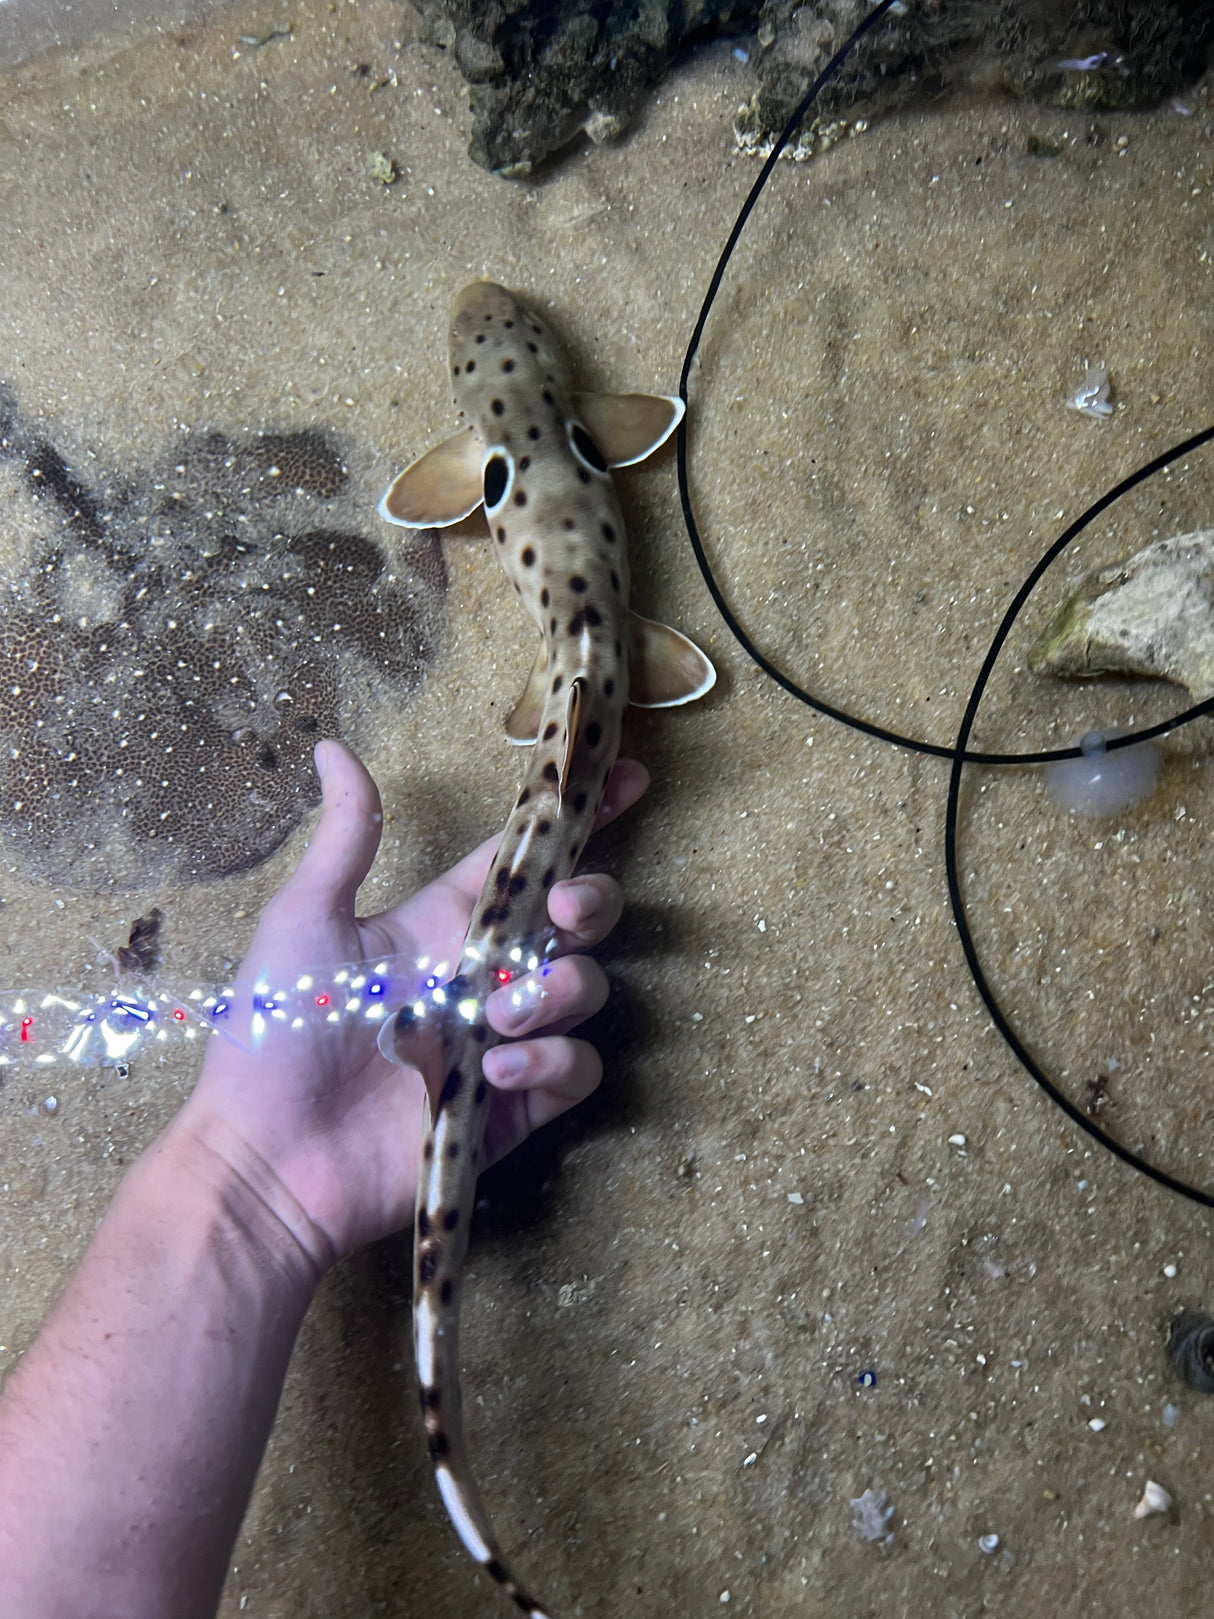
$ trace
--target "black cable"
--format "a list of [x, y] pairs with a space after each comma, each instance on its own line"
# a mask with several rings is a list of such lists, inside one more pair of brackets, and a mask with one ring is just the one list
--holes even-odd
[[[1198, 432], [1124, 477], [1070, 524], [1038, 561], [1017, 592], [998, 627], [970, 693], [953, 747], [902, 735], [817, 698], [776, 665], [755, 645], [727, 602], [705, 552], [690, 497], [688, 462], [688, 417], [685, 412], [677, 432], [676, 457], [679, 492], [685, 525], [702, 578], [726, 626], [752, 661], [791, 696], [823, 715], [870, 737], [917, 753], [951, 761], [945, 832], [945, 863], [950, 904], [969, 972], [993, 1022], [1018, 1060], [1055, 1104], [1086, 1133], [1116, 1157], [1164, 1187], [1203, 1206], [1214, 1208], [1214, 1196], [1158, 1168], [1111, 1137], [1059, 1090], [1028, 1051], [1001, 1008], [983, 970], [969, 926], [958, 874], [958, 818], [961, 774], [965, 765], [1037, 765], [1084, 756], [1080, 747], [1017, 753], [969, 752], [967, 745], [993, 669], [1019, 614], [1047, 569], [1094, 519], [1146, 479], [1214, 439], [1214, 426]], [[818, 96], [862, 38], [899, 0], [881, 0], [833, 55], [793, 112], [749, 191], [716, 264], [684, 357], [678, 395], [687, 404], [689, 377], [710, 315], [738, 241], [779, 159]], [[1108, 739], [1104, 747], [1110, 752], [1155, 738], [1214, 710], [1214, 696], [1152, 726]]]

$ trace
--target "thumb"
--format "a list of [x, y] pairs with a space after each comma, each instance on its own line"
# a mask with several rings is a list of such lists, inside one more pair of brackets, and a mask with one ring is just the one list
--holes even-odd
[[310, 912], [352, 916], [355, 891], [369, 872], [380, 842], [383, 818], [379, 791], [362, 762], [343, 743], [330, 738], [317, 744], [314, 757], [322, 788], [322, 804], [318, 822], [299, 864], [277, 897], [288, 905], [305, 900]]

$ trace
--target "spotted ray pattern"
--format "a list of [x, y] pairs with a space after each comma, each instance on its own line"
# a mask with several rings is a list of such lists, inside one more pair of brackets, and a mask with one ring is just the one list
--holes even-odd
[[[457, 521], [483, 502], [496, 554], [543, 637], [529, 687], [507, 726], [517, 741], [535, 740], [535, 751], [471, 921], [454, 979], [398, 1015], [381, 1033], [380, 1048], [401, 1062], [417, 1056], [418, 1023], [436, 1023], [441, 1031], [443, 1081], [425, 1134], [416, 1221], [414, 1314], [422, 1412], [440, 1493], [464, 1546], [530, 1619], [545, 1619], [545, 1611], [517, 1582], [502, 1558], [464, 1448], [459, 1371], [459, 1292], [489, 1097], [481, 1059], [496, 1037], [484, 1017], [485, 998], [499, 984], [528, 969], [539, 971], [552, 943], [546, 903], [553, 883], [572, 874], [597, 814], [619, 744], [635, 638], [628, 607], [629, 576], [623, 521], [608, 467], [640, 458], [664, 441], [682, 415], [682, 402], [629, 395], [615, 402], [622, 421], [632, 400], [642, 416], [640, 427], [610, 429], [628, 446], [615, 455], [590, 432], [555, 343], [542, 322], [510, 293], [490, 283], [475, 283], [457, 299], [450, 338], [450, 365], [464, 428], [407, 470], [385, 494], [380, 513], [407, 526]], [[707, 658], [676, 632], [651, 624], [646, 629], [679, 666], [654, 703], [684, 702], [708, 689], [715, 677]]]
[[359, 739], [358, 720], [386, 696], [398, 707], [417, 686], [439, 641], [446, 569], [433, 533], [418, 533], [408, 552], [391, 558], [354, 526], [360, 513], [346, 458], [326, 435], [313, 431], [231, 437], [215, 432], [189, 437], [166, 463], [106, 477], [101, 456], [81, 445], [71, 455], [0, 385], [0, 854], [24, 874], [63, 886], [138, 888], [149, 882], [186, 882], [230, 876], [268, 857], [317, 800], [312, 748], [324, 734]]

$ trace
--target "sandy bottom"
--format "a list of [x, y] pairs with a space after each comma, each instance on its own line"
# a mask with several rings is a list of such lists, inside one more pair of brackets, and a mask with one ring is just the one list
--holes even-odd
[[[943, 848], [947, 764], [858, 735], [796, 703], [752, 666], [717, 617], [681, 528], [672, 458], [625, 476], [637, 608], [696, 635], [721, 670], [716, 693], [694, 710], [633, 718], [628, 745], [654, 772], [649, 800], [593, 852], [626, 885], [631, 909], [604, 953], [616, 990], [598, 1032], [609, 1074], [601, 1095], [487, 1179], [464, 1316], [474, 1450], [505, 1549], [558, 1615], [1113, 1614], [1207, 1610], [1214, 1406], [1176, 1383], [1161, 1346], [1172, 1313], [1214, 1301], [1209, 1216], [1114, 1162], [1042, 1097], [995, 1032], [968, 978], [946, 900]], [[73, 466], [137, 480], [191, 433], [326, 430], [344, 447], [365, 526], [391, 473], [452, 427], [443, 345], [449, 298], [482, 272], [524, 291], [569, 343], [586, 386], [671, 389], [716, 256], [757, 168], [730, 150], [744, 69], [710, 53], [670, 80], [626, 143], [577, 153], [541, 182], [507, 185], [467, 163], [465, 92], [442, 54], [412, 43], [409, 10], [301, 0], [290, 39], [240, 46], [280, 19], [268, 3], [26, 64], [0, 80], [0, 378]], [[998, 619], [1040, 552], [1107, 486], [1211, 419], [1211, 113], [1204, 87], [1193, 111], [1101, 119], [990, 105], [889, 122], [773, 179], [720, 295], [691, 384], [692, 494], [720, 585], [756, 643], [796, 682], [877, 724], [948, 747]], [[1083, 822], [1053, 807], [1034, 769], [968, 770], [960, 799], [960, 870], [977, 943], [997, 995], [1042, 1063], [1081, 1108], [1103, 1092], [1101, 1123], [1175, 1173], [1210, 1185], [1208, 828], [1214, 815], [1209, 726], [1172, 737], [1155, 797], [1118, 819]], [[405, 1244], [360, 1255], [330, 1281], [307, 1323], [223, 1603], [224, 1616], [489, 1616], [496, 1602], [449, 1532], [430, 1479], [409, 1373]], [[390, 812], [383, 849], [360, 903], [371, 911], [438, 870], [503, 820], [520, 768], [500, 729], [530, 664], [532, 636], [484, 545], [452, 542], [443, 638], [417, 690], [367, 696], [358, 735]], [[21, 1353], [129, 1162], [173, 1113], [198, 1064], [185, 1043], [113, 1073], [17, 1071], [0, 1090], [0, 1371]], [[94, 983], [134, 915], [162, 906], [170, 971], [202, 978], [239, 945], [298, 854], [305, 828], [248, 875], [196, 886], [50, 887], [8, 846], [1, 976], [13, 985]], [[1167, 714], [1177, 693], [1123, 682], [1065, 690], [1028, 673], [1023, 653], [1070, 578], [1159, 536], [1211, 523], [1214, 469], [1208, 449], [1176, 464], [1101, 517], [1045, 580], [1014, 631], [977, 722], [976, 747], [1018, 752]], [[4, 566], [19, 571], [36, 526], [9, 471], [0, 489]], [[1099, 423], [1064, 408], [1089, 362], [1109, 367], [1119, 409]], [[868, 1488], [888, 1495], [892, 1544], [864, 1541], [847, 1502]], [[1148, 1477], [1175, 1496], [1169, 1517], [1131, 1520]], [[376, 150], [402, 171], [389, 189], [366, 177]]]

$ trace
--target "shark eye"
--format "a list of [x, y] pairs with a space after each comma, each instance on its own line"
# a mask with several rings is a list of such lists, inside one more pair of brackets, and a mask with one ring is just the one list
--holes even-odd
[[607, 464], [597, 445], [584, 428], [578, 422], [569, 422], [567, 426], [567, 433], [571, 449], [580, 463], [589, 470], [602, 475], [607, 473]]
[[508, 493], [513, 480], [513, 458], [501, 450], [494, 450], [487, 458], [483, 467], [483, 487], [484, 503], [487, 513], [491, 514], [502, 504]]

